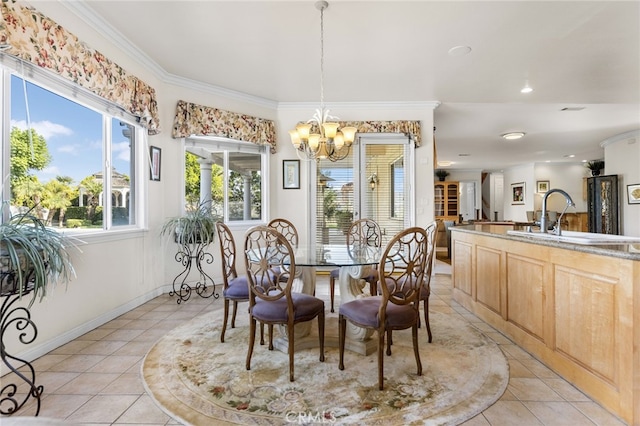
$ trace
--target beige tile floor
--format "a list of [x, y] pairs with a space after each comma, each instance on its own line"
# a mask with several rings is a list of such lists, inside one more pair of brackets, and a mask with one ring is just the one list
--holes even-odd
[[[188, 302], [178, 305], [174, 298], [164, 295], [150, 301], [37, 359], [34, 363], [37, 373], [37, 382], [44, 386], [40, 417], [60, 419], [69, 424], [96, 425], [176, 425], [180, 424], [162, 411], [145, 391], [140, 375], [142, 359], [153, 344], [168, 331], [206, 311], [222, 308], [222, 300], [191, 298]], [[535, 359], [504, 336], [463, 308], [451, 299], [451, 284], [446, 265], [442, 264], [435, 272], [440, 272], [432, 282], [431, 310], [460, 315], [500, 345], [510, 364], [510, 380], [507, 390], [499, 400], [480, 414], [464, 423], [465, 426], [532, 425], [593, 425], [612, 426], [625, 424]], [[317, 294], [325, 297], [328, 293], [328, 276], [319, 275], [317, 286]], [[20, 416], [33, 415], [32, 407], [25, 407]]]

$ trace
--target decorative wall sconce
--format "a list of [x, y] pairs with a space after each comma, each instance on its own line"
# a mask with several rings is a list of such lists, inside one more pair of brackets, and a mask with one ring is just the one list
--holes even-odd
[[378, 173], [374, 173], [369, 177], [368, 181], [370, 185], [372, 191], [375, 190], [376, 187], [379, 182], [379, 180], [377, 174]]

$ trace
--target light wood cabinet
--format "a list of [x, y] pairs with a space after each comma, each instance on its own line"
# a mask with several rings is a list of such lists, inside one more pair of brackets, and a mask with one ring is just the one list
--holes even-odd
[[446, 182], [436, 182], [434, 186], [435, 208], [435, 215], [436, 219], [439, 219], [453, 221], [458, 221], [460, 212], [459, 207], [459, 182]]
[[448, 181], [434, 183], [434, 195], [435, 217], [439, 222], [436, 239], [436, 243], [438, 247], [448, 247], [448, 240], [444, 221], [450, 221], [456, 223], [459, 219], [460, 210], [459, 205], [459, 182]]
[[630, 424], [640, 425], [640, 271], [640, 261], [634, 258], [618, 257], [554, 246], [529, 243], [487, 233], [457, 232], [452, 232], [452, 263], [453, 299], [502, 332], [527, 351], [587, 394]]
[[587, 212], [572, 212], [570, 213], [565, 213], [562, 218], [561, 229], [564, 230], [571, 231], [588, 232], [588, 216]]

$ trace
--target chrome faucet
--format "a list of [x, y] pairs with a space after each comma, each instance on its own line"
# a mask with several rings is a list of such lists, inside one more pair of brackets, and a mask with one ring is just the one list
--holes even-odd
[[549, 196], [553, 193], [559, 193], [563, 195], [567, 201], [567, 205], [560, 216], [558, 217], [556, 226], [554, 228], [553, 233], [557, 235], [561, 235], [560, 221], [566, 210], [570, 206], [575, 207], [575, 204], [569, 194], [563, 190], [559, 189], [551, 189], [544, 194], [542, 202], [542, 209], [540, 221], [540, 233], [547, 233], [547, 200]]

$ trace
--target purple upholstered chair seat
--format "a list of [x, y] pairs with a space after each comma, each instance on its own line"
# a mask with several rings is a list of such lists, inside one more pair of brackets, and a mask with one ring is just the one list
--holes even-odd
[[228, 287], [223, 290], [223, 295], [225, 298], [233, 300], [236, 299], [248, 300], [249, 296], [249, 291], [248, 284], [246, 276], [240, 276], [228, 280]]
[[[287, 322], [288, 312], [287, 299], [284, 297], [275, 301], [265, 301], [261, 299], [257, 299], [252, 311], [253, 316], [260, 321], [268, 322]], [[310, 320], [316, 317], [320, 311], [324, 311], [324, 301], [310, 295], [299, 293], [292, 293], [291, 297], [296, 308], [294, 317], [296, 322]]]
[[[379, 328], [379, 321], [378, 312], [380, 308], [382, 296], [374, 296], [354, 300], [340, 305], [340, 314], [346, 316], [352, 321], [366, 327]], [[399, 328], [403, 329], [408, 328], [416, 321], [417, 311], [410, 305], [399, 305], [388, 303], [386, 310], [387, 314], [386, 319], [386, 328], [390, 329]]]

